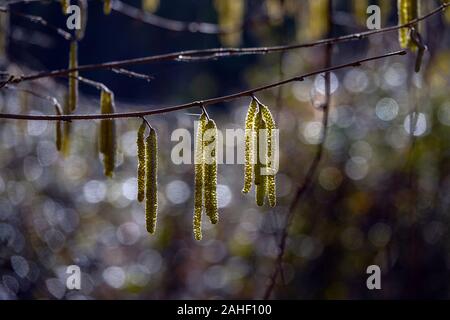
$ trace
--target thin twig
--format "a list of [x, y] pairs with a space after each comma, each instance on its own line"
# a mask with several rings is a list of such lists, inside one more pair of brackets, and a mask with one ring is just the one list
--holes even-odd
[[32, 95], [38, 98], [51, 102], [53, 107], [54, 106], [57, 109], [62, 113], [62, 109], [60, 104], [58, 100], [54, 97], [46, 95], [41, 94], [35, 91], [25, 88], [20, 88], [15, 86], [5, 85], [5, 88], [11, 90], [19, 91], [24, 92], [28, 94]]
[[219, 34], [233, 32], [238, 30], [224, 30], [217, 25], [212, 23], [198, 22], [185, 22], [161, 17], [132, 6], [118, 0], [114, 0], [112, 3], [112, 9], [117, 12], [133, 19], [159, 28], [177, 32], [185, 32], [209, 34]]
[[404, 50], [400, 50], [351, 62], [331, 67], [290, 78], [277, 82], [251, 89], [228, 95], [172, 106], [151, 110], [107, 114], [61, 115], [63, 116], [51, 115], [32, 115], [12, 114], [0, 113], [0, 119], [33, 120], [48, 120], [52, 121], [61, 120], [82, 120], [105, 119], [129, 118], [166, 113], [189, 108], [201, 106], [207, 107], [207, 106], [229, 101], [244, 97], [248, 97], [258, 92], [273, 88], [293, 82], [298, 81], [303, 81], [305, 78], [332, 71], [359, 66], [366, 62], [387, 58], [388, 57], [404, 55], [408, 52]]
[[73, 36], [68, 32], [62, 29], [51, 24], [43, 18], [42, 17], [28, 14], [21, 13], [7, 8], [5, 7], [0, 7], [0, 13], [8, 13], [8, 12], [12, 15], [14, 15], [25, 19], [29, 21], [40, 25], [52, 30], [57, 34], [64, 38], [65, 40], [69, 40], [69, 41], [73, 39]]
[[148, 82], [150, 82], [155, 78], [151, 76], [139, 73], [122, 68], [112, 68], [111, 70], [116, 73], [119, 74], [121, 74], [127, 76], [131, 78], [135, 78], [144, 80]]
[[247, 55], [264, 54], [283, 51], [333, 44], [355, 40], [359, 40], [372, 35], [382, 33], [395, 31], [402, 28], [409, 27], [419, 22], [445, 10], [450, 4], [450, 3], [445, 3], [440, 6], [429, 13], [421, 17], [402, 25], [395, 26], [337, 37], [325, 39], [308, 43], [281, 46], [263, 47], [237, 48], [214, 48], [202, 50], [190, 50], [137, 58], [96, 64], [85, 65], [81, 65], [76, 68], [40, 72], [28, 75], [16, 76], [13, 81], [15, 83], [43, 78], [53, 77], [57, 77], [77, 71], [87, 71], [116, 68], [121, 68], [127, 66], [169, 61], [188, 61], [192, 59], [216, 59], [226, 57]]
[[[289, 233], [289, 228], [295, 215], [295, 209], [300, 201], [309, 189], [312, 183], [322, 157], [324, 146], [326, 140], [329, 114], [329, 110], [331, 98], [331, 94], [330, 71], [325, 72], [325, 100], [322, 106], [322, 125], [323, 131], [320, 143], [317, 148], [314, 158], [301, 185], [299, 186], [293, 199], [289, 207], [288, 214], [282, 230], [278, 253], [273, 271], [263, 297], [266, 300], [270, 298], [275, 287], [279, 273], [283, 278], [283, 269], [282, 265], [286, 247], [287, 240]], [[331, 35], [333, 31], [333, 13], [332, 0], [328, 0], [328, 13], [327, 17], [328, 23], [328, 33]], [[325, 66], [328, 70], [331, 66], [332, 54], [332, 49], [333, 45], [331, 43], [327, 45], [325, 55]]]

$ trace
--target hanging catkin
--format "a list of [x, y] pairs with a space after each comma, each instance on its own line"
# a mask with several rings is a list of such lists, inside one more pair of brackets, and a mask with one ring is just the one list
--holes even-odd
[[[69, 74], [69, 110], [71, 113], [74, 112], [77, 106], [78, 94], [78, 72], [74, 71]], [[77, 48], [77, 41], [73, 40], [70, 45], [69, 64], [69, 69], [73, 69], [78, 67]]]
[[250, 190], [252, 185], [253, 173], [254, 151], [254, 144], [253, 146], [254, 138], [254, 129], [253, 127], [254, 123], [254, 119], [258, 108], [258, 104], [256, 99], [252, 99], [248, 109], [245, 121], [245, 154], [244, 177], [244, 186], [242, 192], [247, 194]]
[[144, 135], [146, 128], [146, 123], [147, 122], [143, 121], [138, 130], [137, 135], [137, 156], [138, 160], [137, 173], [137, 181], [138, 187], [137, 198], [139, 202], [143, 201], [145, 197], [145, 183], [146, 163], [145, 154], [146, 156], [145, 141]]
[[157, 141], [157, 136], [156, 131], [152, 128], [150, 128], [150, 132], [145, 142], [145, 155], [146, 177], [146, 184], [145, 188], [146, 200], [145, 210], [146, 216], [146, 227], [148, 232], [152, 234], [155, 232], [157, 217], [158, 200], [157, 193], [157, 168], [158, 164]]
[[[109, 177], [112, 177], [115, 165], [116, 142], [115, 121], [111, 119], [100, 120], [99, 148], [103, 158], [104, 170], [104, 174]], [[109, 114], [114, 113], [114, 96], [112, 92], [104, 89], [101, 93], [100, 103], [101, 107], [101, 114]]]
[[63, 14], [67, 14], [67, 10], [70, 5], [70, 0], [60, 0], [61, 4], [61, 9], [62, 7]]
[[216, 224], [218, 221], [218, 213], [217, 190], [217, 128], [215, 123], [213, 120], [209, 120], [206, 125], [205, 129], [205, 133], [203, 137], [203, 148], [204, 170], [204, 191], [205, 211], [207, 216], [209, 217], [212, 224]]
[[143, 0], [142, 3], [142, 9], [148, 12], [154, 12], [158, 9], [160, 0]]
[[369, 5], [368, 0], [352, 0], [352, 4], [353, 14], [355, 18], [355, 19], [360, 25], [364, 25], [366, 24], [367, 14], [366, 12]]
[[104, 0], [103, 10], [105, 15], [109, 15], [111, 12], [111, 0]]
[[[55, 145], [56, 143], [56, 149], [59, 151], [61, 151], [62, 147], [62, 126], [61, 121], [57, 121], [55, 126], [56, 132], [56, 140]], [[62, 112], [61, 107], [59, 104], [55, 104], [55, 109], [56, 113], [58, 116], [62, 115]]]
[[[68, 121], [63, 122], [62, 137], [62, 141], [61, 152], [64, 157], [67, 157], [70, 153], [71, 139], [72, 123]], [[64, 97], [63, 113], [66, 114], [70, 114], [69, 97], [69, 93], [66, 93]]]
[[202, 240], [202, 230], [201, 226], [202, 222], [203, 200], [204, 178], [204, 165], [203, 142], [203, 135], [205, 131], [207, 120], [206, 114], [202, 113], [200, 117], [197, 129], [197, 133], [195, 147], [195, 175], [194, 198], [194, 207], [193, 226], [193, 230], [194, 236], [196, 240]]
[[266, 130], [266, 125], [262, 115], [261, 108], [255, 116], [254, 129], [256, 133], [256, 162], [254, 165], [254, 182], [256, 190], [256, 204], [263, 207], [266, 190], [266, 176], [261, 174], [263, 170], [264, 164], [268, 161], [265, 159], [266, 153], [260, 150], [262, 145], [268, 141], [263, 141], [265, 137], [262, 130]]
[[260, 108], [264, 122], [265, 127], [266, 125], [267, 144], [266, 148], [267, 152], [266, 173], [266, 191], [270, 208], [276, 206], [276, 187], [275, 170], [273, 160], [275, 148], [277, 147], [275, 143], [275, 132], [276, 128], [274, 120], [272, 114], [267, 106], [263, 105], [260, 105]]
[[[420, 9], [419, 0], [398, 0], [397, 5], [399, 20], [399, 25], [405, 24], [417, 18], [418, 18]], [[407, 27], [399, 29], [399, 40], [401, 48], [408, 48], [414, 51], [418, 48], [411, 39], [410, 32], [410, 28]], [[417, 23], [411, 27], [417, 28]]]

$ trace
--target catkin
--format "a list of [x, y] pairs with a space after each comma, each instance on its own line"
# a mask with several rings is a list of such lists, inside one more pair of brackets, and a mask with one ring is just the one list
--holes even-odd
[[[59, 151], [61, 151], [62, 147], [62, 125], [61, 121], [57, 121], [56, 124], [55, 128], [56, 130], [56, 140], [55, 145], [56, 143], [56, 149]], [[62, 115], [62, 111], [60, 106], [59, 104], [55, 104], [55, 109], [56, 113], [58, 116]]]
[[151, 127], [149, 135], [146, 139], [145, 148], [146, 183], [145, 189], [146, 197], [146, 204], [145, 208], [146, 218], [146, 227], [148, 232], [152, 234], [155, 232], [157, 217], [158, 200], [157, 193], [157, 169], [158, 163], [157, 142], [157, 138], [156, 131]]
[[[64, 157], [68, 156], [70, 154], [71, 138], [72, 127], [72, 123], [68, 121], [64, 121], [63, 126], [62, 133], [61, 152]], [[66, 114], [70, 114], [69, 105], [69, 95], [67, 92], [64, 97], [63, 113]]]
[[[399, 25], [405, 24], [417, 18], [419, 14], [420, 9], [419, 0], [398, 0], [397, 4], [398, 10], [399, 21]], [[410, 28], [405, 28], [399, 29], [399, 40], [401, 48], [408, 48], [414, 51], [418, 48], [417, 47], [412, 40], [410, 34]], [[412, 26], [417, 28], [417, 24]]]
[[[103, 156], [104, 174], [109, 177], [112, 177], [115, 165], [116, 141], [115, 125], [115, 121], [111, 119], [100, 120], [100, 129], [99, 142], [100, 152]], [[102, 90], [100, 102], [102, 114], [109, 114], [114, 113], [114, 96], [112, 92], [107, 90]]]
[[250, 190], [252, 185], [253, 173], [254, 151], [253, 140], [254, 142], [254, 129], [253, 127], [254, 123], [254, 119], [258, 108], [258, 104], [256, 99], [252, 99], [247, 112], [245, 123], [245, 154], [244, 177], [244, 186], [242, 192], [247, 194]]
[[367, 15], [366, 11], [369, 5], [368, 0], [353, 0], [352, 3], [352, 7], [354, 16], [356, 21], [361, 25], [365, 25], [366, 23]]
[[158, 9], [160, 0], [143, 0], [142, 3], [142, 9], [148, 12], [154, 12]]
[[194, 236], [196, 240], [202, 240], [202, 230], [201, 226], [202, 222], [203, 200], [204, 180], [204, 167], [203, 140], [203, 136], [207, 121], [206, 113], [202, 113], [198, 124], [196, 140], [195, 147], [195, 175], [194, 198], [194, 207], [193, 226], [193, 230]]
[[111, 12], [111, 0], [104, 0], [103, 10], [105, 15], [109, 15]]
[[[262, 116], [261, 108], [256, 115], [255, 118], [254, 128], [256, 132], [256, 162], [254, 165], [254, 182], [256, 190], [256, 204], [259, 206], [263, 206], [266, 192], [266, 176], [261, 174], [265, 164], [268, 161], [262, 159], [266, 157], [265, 153], [261, 152], [261, 146], [268, 141], [263, 141], [263, 130], [266, 130], [266, 124]], [[263, 156], [260, 154], [263, 153]]]
[[61, 3], [61, 9], [62, 7], [63, 14], [67, 14], [67, 10], [70, 5], [70, 0], [62, 0], [60, 1]]
[[209, 120], [206, 125], [203, 140], [204, 178], [204, 191], [205, 211], [207, 216], [209, 217], [212, 224], [216, 224], [218, 221], [218, 213], [217, 190], [217, 160], [216, 156], [217, 144], [217, 128], [215, 123], [213, 120]]
[[[74, 71], [69, 74], [69, 112], [74, 112], [77, 106], [78, 94], [78, 72]], [[77, 48], [77, 41], [73, 40], [70, 45], [69, 64], [69, 69], [73, 69], [78, 67]]]
[[220, 38], [221, 42], [225, 45], [230, 46], [234, 46], [238, 45], [241, 39], [241, 31], [235, 27], [241, 26], [243, 21], [245, 8], [245, 0], [214, 0], [214, 5], [217, 11], [219, 27], [223, 30], [232, 31], [230, 32], [225, 32], [221, 33]]
[[145, 142], [144, 133], [145, 135], [146, 124], [144, 120], [138, 129], [137, 136], [137, 156], [138, 160], [137, 173], [137, 181], [138, 187], [137, 198], [139, 202], [143, 202], [145, 195], [145, 183], [146, 163], [145, 154], [146, 156]]
[[274, 163], [272, 163], [273, 153], [275, 150], [276, 145], [274, 144], [276, 126], [272, 115], [268, 107], [261, 105], [260, 106], [263, 120], [267, 130], [267, 147], [266, 178], [266, 191], [270, 208], [276, 206], [276, 184], [274, 168]]

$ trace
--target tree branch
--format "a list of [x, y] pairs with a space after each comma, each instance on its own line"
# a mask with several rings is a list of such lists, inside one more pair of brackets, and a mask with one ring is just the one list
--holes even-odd
[[264, 54], [291, 50], [339, 43], [354, 40], [359, 40], [376, 34], [390, 32], [405, 28], [412, 26], [418, 22], [444, 11], [450, 4], [450, 3], [444, 3], [429, 13], [406, 24], [358, 33], [351, 34], [338, 37], [325, 39], [308, 43], [290, 45], [266, 47], [234, 48], [214, 48], [202, 50], [189, 50], [157, 55], [104, 63], [85, 65], [81, 65], [76, 68], [40, 72], [28, 75], [15, 76], [12, 82], [16, 83], [44, 78], [63, 76], [73, 72], [91, 71], [96, 70], [116, 68], [122, 68], [128, 66], [170, 61], [189, 61], [198, 59], [207, 60], [216, 59], [226, 57], [248, 55]]
[[356, 67], [366, 62], [372, 61], [394, 56], [403, 55], [407, 53], [404, 49], [399, 51], [391, 52], [385, 54], [367, 58], [331, 67], [290, 78], [263, 86], [251, 89], [228, 95], [172, 106], [152, 110], [128, 112], [109, 114], [61, 115], [32, 115], [12, 114], [0, 113], [0, 119], [33, 120], [48, 120], [52, 121], [63, 120], [83, 120], [106, 119], [131, 118], [166, 113], [189, 108], [201, 106], [207, 107], [207, 106], [241, 98], [250, 96], [255, 93], [283, 85], [296, 81], [303, 81], [305, 78], [320, 74], [351, 67]]
[[198, 22], [185, 22], [161, 17], [145, 11], [127, 4], [119, 0], [112, 0], [112, 9], [117, 12], [133, 19], [159, 28], [177, 32], [189, 32], [194, 33], [215, 34], [219, 34], [233, 32], [233, 30], [223, 30], [217, 25], [212, 23]]
[[5, 7], [0, 7], [0, 13], [9, 13], [16, 16], [23, 18], [29, 21], [40, 25], [52, 30], [59, 35], [64, 38], [64, 39], [69, 41], [73, 39], [73, 36], [68, 32], [58, 27], [51, 24], [43, 18], [42, 17], [18, 12], [9, 9]]
[[[288, 215], [282, 230], [281, 238], [279, 244], [279, 249], [274, 268], [268, 285], [264, 294], [264, 300], [269, 300], [274, 289], [279, 274], [283, 275], [282, 263], [286, 249], [286, 244], [289, 232], [289, 228], [295, 215], [295, 209], [300, 201], [307, 192], [312, 183], [322, 157], [324, 146], [326, 140], [329, 115], [329, 110], [331, 98], [331, 92], [330, 73], [329, 71], [325, 73], [325, 100], [322, 106], [322, 125], [323, 131], [322, 138], [316, 152], [313, 160], [302, 183], [298, 188], [294, 197], [289, 207]], [[328, 13], [327, 17], [328, 29], [328, 34], [332, 36], [333, 30], [333, 11], [332, 0], [328, 0]], [[328, 70], [331, 66], [332, 54], [332, 49], [333, 45], [331, 43], [326, 45], [325, 58], [325, 66]]]

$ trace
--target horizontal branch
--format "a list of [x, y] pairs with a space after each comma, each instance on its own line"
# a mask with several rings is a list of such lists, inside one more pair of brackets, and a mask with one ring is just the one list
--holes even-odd
[[404, 55], [408, 52], [401, 50], [363, 59], [340, 65], [327, 68], [302, 75], [290, 78], [277, 82], [232, 94], [178, 105], [151, 110], [108, 114], [62, 115], [32, 115], [12, 114], [0, 113], [0, 119], [33, 120], [43, 120], [56, 121], [61, 120], [65, 121], [80, 120], [108, 119], [129, 118], [140, 117], [158, 114], [162, 114], [193, 107], [204, 107], [245, 97], [251, 96], [256, 93], [262, 91], [297, 81], [303, 81], [305, 78], [328, 72], [334, 71], [350, 67], [356, 67], [366, 62], [399, 55]]
[[114, 0], [112, 3], [112, 9], [117, 12], [133, 19], [159, 28], [177, 32], [189, 32], [193, 33], [216, 34], [220, 34], [232, 32], [234, 30], [225, 30], [221, 28], [216, 24], [203, 22], [185, 22], [161, 17], [145, 11], [127, 4], [119, 0]]
[[399, 29], [412, 26], [417, 23], [445, 10], [450, 4], [450, 3], [444, 3], [429, 13], [410, 22], [402, 25], [388, 27], [376, 30], [372, 30], [360, 33], [356, 33], [333, 38], [330, 38], [308, 43], [279, 46], [265, 47], [235, 48], [214, 48], [202, 50], [189, 50], [157, 55], [138, 58], [97, 64], [81, 65], [76, 68], [40, 72], [29, 75], [16, 76], [11, 82], [16, 83], [44, 78], [63, 76], [76, 71], [80, 72], [98, 70], [104, 69], [121, 68], [133, 65], [139, 65], [159, 62], [176, 61], [190, 61], [198, 59], [216, 59], [225, 57], [247, 55], [264, 54], [325, 45], [363, 39], [372, 35], [395, 31]]

